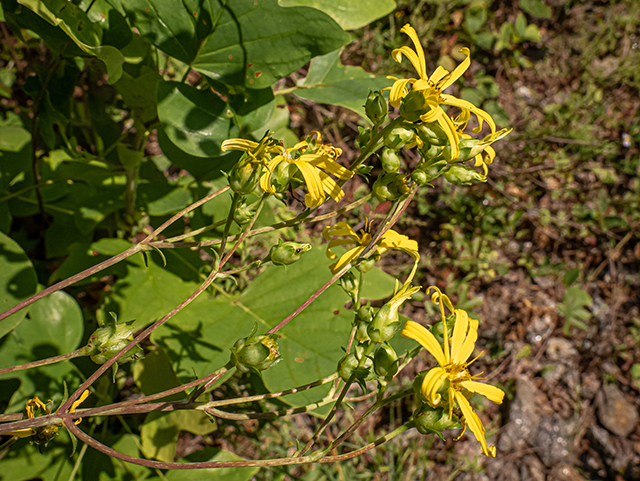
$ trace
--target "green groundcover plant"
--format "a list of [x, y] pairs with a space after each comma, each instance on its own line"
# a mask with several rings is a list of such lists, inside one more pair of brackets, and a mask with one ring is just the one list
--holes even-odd
[[[26, 65], [11, 64], [24, 74], [2, 76], [4, 97], [19, 87], [31, 100], [4, 111], [0, 124], [0, 238], [2, 242], [0, 380], [3, 406], [0, 454], [7, 468], [23, 476], [72, 476], [79, 468], [88, 446], [124, 463], [165, 470], [269, 466], [334, 462], [355, 457], [410, 429], [428, 436], [452, 428], [470, 429], [487, 457], [496, 454], [470, 401], [474, 392], [500, 404], [505, 393], [470, 372], [479, 325], [435, 286], [425, 289], [441, 314], [429, 329], [398, 314], [403, 304], [423, 288], [413, 283], [421, 259], [418, 243], [393, 229], [418, 190], [439, 178], [461, 186], [486, 181], [495, 153], [492, 145], [510, 132], [497, 129], [493, 117], [473, 104], [445, 92], [471, 65], [469, 48], [459, 49], [459, 64], [452, 70], [427, 67], [420, 39], [410, 24], [401, 28], [410, 43], [390, 53], [397, 62], [410, 62], [415, 78], [376, 77], [357, 67], [340, 65], [340, 50], [351, 41], [345, 29], [355, 29], [393, 11], [394, 1], [320, 2], [261, 0], [206, 1], [130, 0], [1, 0], [3, 20], [28, 51], [41, 53]], [[211, 434], [220, 420], [271, 419], [314, 411], [323, 419], [314, 434], [287, 458], [246, 460], [230, 455], [195, 461], [174, 460], [178, 431]], [[346, 161], [324, 132], [310, 131], [300, 139], [288, 128], [288, 95], [349, 108], [362, 115], [353, 161]], [[409, 421], [365, 446], [345, 449], [341, 446], [370, 415], [393, 401], [414, 396], [415, 411]], [[322, 434], [347, 402], [353, 383], [360, 385], [371, 405], [336, 437], [328, 440]], [[210, 392], [235, 375], [260, 375], [267, 393], [215, 400]], [[418, 375], [410, 389], [400, 389], [393, 379], [425, 347], [434, 366]], [[393, 249], [410, 259], [404, 279], [394, 279], [374, 266], [381, 257]], [[124, 437], [109, 438], [105, 420], [115, 416], [126, 426], [128, 417], [149, 414]], [[274, 411], [233, 412], [234, 406], [262, 400], [283, 400]], [[49, 263], [32, 262], [26, 252], [36, 246], [29, 234], [37, 231]], [[56, 436], [66, 429], [76, 454], [62, 456]], [[324, 223], [322, 248], [315, 238], [296, 241], [316, 223]], [[375, 204], [381, 220], [358, 219], [365, 204]], [[345, 186], [359, 177], [372, 187], [345, 195]], [[305, 76], [292, 86], [281, 81], [310, 62]], [[43, 454], [25, 461], [36, 446]]]

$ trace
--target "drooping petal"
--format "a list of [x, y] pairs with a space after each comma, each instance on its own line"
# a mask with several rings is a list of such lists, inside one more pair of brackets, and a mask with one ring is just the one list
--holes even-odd
[[233, 138], [235, 139], [228, 139], [222, 142], [221, 147], [221, 151], [224, 152], [231, 150], [235, 150], [242, 151], [246, 152], [256, 150], [260, 144], [257, 142], [245, 139]]
[[406, 56], [412, 64], [415, 69], [419, 75], [423, 67], [421, 64], [420, 59], [417, 53], [409, 47], [405, 46], [399, 48], [392, 51], [392, 56], [396, 62], [401, 63], [402, 59], [402, 55]]
[[401, 28], [401, 32], [404, 33], [410, 37], [414, 45], [417, 57], [418, 57], [418, 66], [414, 65], [420, 77], [420, 78], [427, 79], [426, 68], [426, 63], [425, 58], [424, 51], [422, 47], [418, 36], [414, 28], [411, 25], [407, 24]]
[[407, 321], [401, 333], [402, 336], [412, 339], [420, 343], [425, 349], [432, 354], [440, 366], [446, 366], [446, 361], [445, 356], [441, 346], [435, 337], [431, 332], [421, 325], [412, 321]]
[[15, 436], [19, 438], [24, 438], [32, 436], [37, 433], [34, 429], [28, 428], [27, 429], [23, 429], [5, 432], [0, 432], [0, 435], [13, 436]]
[[271, 177], [276, 167], [285, 160], [285, 157], [281, 155], [278, 155], [268, 162], [262, 175], [260, 179], [260, 188], [265, 192], [272, 193], [276, 192], [271, 183]]
[[492, 133], [496, 133], [496, 126], [490, 114], [472, 104], [472, 103], [465, 100], [459, 99], [451, 95], [441, 94], [442, 103], [463, 109], [466, 109], [475, 115], [478, 119], [479, 126], [471, 131], [475, 133], [480, 132], [482, 127], [483, 121], [486, 121], [490, 126]]
[[496, 450], [494, 445], [488, 446], [485, 436], [485, 429], [476, 413], [473, 410], [469, 402], [463, 394], [459, 392], [455, 392], [455, 399], [462, 412], [464, 417], [464, 421], [480, 443], [484, 455], [494, 457], [496, 456]]
[[437, 406], [441, 400], [441, 394], [438, 392], [442, 386], [443, 382], [446, 380], [448, 375], [444, 369], [440, 367], [434, 367], [428, 371], [424, 378], [421, 389], [423, 394], [432, 406]]
[[450, 143], [451, 151], [451, 160], [457, 159], [459, 155], [459, 149], [458, 145], [459, 139], [455, 126], [449, 116], [445, 114], [438, 116], [437, 121], [444, 131]]
[[349, 179], [354, 176], [354, 172], [340, 165], [334, 160], [323, 153], [321, 154], [310, 154], [301, 156], [299, 160], [304, 160], [315, 167], [335, 176], [340, 179], [345, 180]]
[[337, 202], [345, 196], [344, 192], [336, 182], [336, 181], [323, 171], [319, 171], [319, 175], [322, 183], [324, 192], [334, 199]]
[[344, 268], [348, 264], [361, 254], [360, 253], [365, 250], [365, 246], [358, 246], [348, 251], [340, 257], [338, 261], [330, 266], [331, 272], [335, 274]]
[[310, 208], [319, 206], [324, 202], [325, 198], [322, 182], [320, 178], [318, 169], [303, 161], [294, 160], [293, 163], [297, 166], [303, 177], [309, 193], [305, 195], [305, 204]]
[[406, 97], [407, 91], [407, 84], [414, 83], [416, 79], [411, 78], [407, 79], [399, 79], [395, 81], [391, 88], [389, 99], [391, 105], [395, 108], [399, 108], [402, 98]]
[[477, 381], [469, 380], [458, 383], [468, 391], [478, 393], [484, 396], [488, 399], [497, 404], [501, 404], [503, 400], [505, 393], [499, 388], [495, 386], [489, 384], [479, 382]]
[[459, 52], [467, 56], [452, 72], [437, 83], [437, 89], [444, 90], [455, 82], [459, 78], [462, 76], [465, 71], [469, 68], [470, 64], [470, 53], [469, 49], [465, 47], [460, 50]]
[[341, 221], [333, 226], [328, 226], [323, 229], [322, 235], [325, 240], [330, 240], [334, 237], [348, 236], [352, 242], [356, 243], [360, 243], [360, 238], [356, 232], [352, 229], [350, 225], [345, 222]]

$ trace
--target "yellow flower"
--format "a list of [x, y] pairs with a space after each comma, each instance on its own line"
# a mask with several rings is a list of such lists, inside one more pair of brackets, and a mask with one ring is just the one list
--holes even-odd
[[283, 151], [283, 147], [276, 143], [276, 141], [271, 138], [271, 133], [268, 132], [259, 143], [251, 140], [236, 138], [225, 140], [221, 145], [221, 150], [223, 153], [231, 150], [235, 150], [245, 152], [252, 162], [259, 163], [265, 165], [271, 158], [269, 154], [278, 154]]
[[[479, 133], [485, 120], [490, 126], [493, 134], [496, 130], [495, 123], [489, 114], [466, 101], [441, 92], [453, 84], [470, 67], [470, 52], [468, 48], [463, 48], [459, 51], [466, 56], [465, 60], [451, 72], [440, 66], [428, 77], [424, 52], [414, 28], [407, 24], [400, 30], [410, 37], [413, 42], [415, 50], [406, 46], [393, 50], [392, 55], [397, 62], [402, 62], [402, 55], [406, 56], [413, 65], [420, 78], [398, 79], [394, 77], [388, 77], [396, 80], [390, 89], [390, 103], [395, 108], [399, 107], [402, 99], [407, 95], [408, 91], [407, 85], [411, 85], [412, 90], [422, 92], [425, 100], [425, 105], [430, 109], [420, 117], [422, 122], [437, 122], [444, 130], [451, 146], [451, 158], [456, 159], [459, 154], [458, 145], [459, 139], [457, 130], [466, 126], [470, 112], [477, 116], [479, 126], [472, 132]], [[455, 119], [451, 119], [440, 106], [440, 103], [460, 108], [463, 112]]]
[[348, 180], [353, 176], [353, 172], [338, 164], [335, 159], [341, 155], [342, 151], [329, 145], [320, 144], [320, 133], [312, 132], [305, 141], [300, 142], [288, 149], [282, 149], [281, 153], [273, 158], [265, 167], [265, 171], [260, 180], [260, 186], [264, 192], [277, 193], [272, 181], [272, 177], [277, 167], [284, 168], [292, 166], [302, 174], [305, 183], [309, 191], [305, 196], [305, 205], [310, 208], [320, 206], [325, 200], [325, 192], [337, 202], [344, 196], [344, 192], [330, 174], [341, 180]]
[[[19, 438], [23, 438], [35, 436], [34, 442], [39, 445], [48, 443], [57, 433], [61, 425], [54, 424], [6, 432], [0, 432], [0, 435], [6, 435], [15, 436]], [[50, 406], [52, 402], [43, 403], [37, 396], [27, 401], [26, 405], [27, 419], [34, 419], [36, 410], [42, 410], [44, 415], [52, 414]], [[75, 410], [90, 394], [90, 390], [85, 390], [78, 400], [73, 403], [69, 411], [72, 414]], [[81, 421], [81, 417], [74, 422], [78, 425]]]
[[[362, 253], [372, 240], [371, 229], [371, 222], [367, 221], [364, 228], [360, 230], [360, 237], [346, 222], [340, 222], [333, 226], [326, 226], [323, 231], [323, 238], [329, 242], [327, 249], [327, 257], [334, 261], [338, 256], [330, 250], [334, 247], [355, 244], [356, 246], [342, 255], [338, 261], [330, 266], [332, 273], [338, 272]], [[400, 250], [406, 252], [414, 258], [414, 267], [407, 281], [408, 283], [412, 279], [415, 273], [419, 259], [418, 246], [417, 242], [389, 228], [378, 241], [376, 246], [375, 255], [380, 255], [389, 249]]]
[[[453, 415], [454, 403], [458, 406], [462, 414], [461, 421], [464, 431], [467, 425], [480, 443], [485, 455], [495, 457], [496, 452], [495, 445], [488, 446], [485, 437], [485, 429], [468, 400], [472, 393], [478, 393], [498, 404], [502, 403], [504, 392], [497, 387], [477, 381], [479, 375], [471, 375], [467, 367], [476, 360], [468, 361], [474, 350], [477, 337], [478, 321], [469, 318], [464, 310], [454, 309], [447, 297], [442, 294], [438, 288], [432, 286], [426, 291], [435, 290], [432, 299], [434, 303], [439, 303], [443, 322], [444, 334], [443, 349], [433, 334], [423, 326], [412, 321], [407, 321], [401, 335], [417, 341], [434, 356], [439, 365], [428, 371], [423, 381], [422, 391], [429, 404], [434, 407], [441, 404], [443, 400], [440, 391], [445, 390], [447, 399], [443, 403], [449, 406], [449, 417]], [[452, 336], [449, 340], [444, 313], [444, 303], [455, 315], [455, 324]]]
[[[471, 151], [471, 155], [474, 161], [474, 167], [482, 167], [484, 176], [488, 176], [488, 164], [491, 164], [495, 160], [496, 153], [491, 144], [503, 138], [510, 133], [513, 129], [503, 129], [485, 137], [474, 146]], [[471, 139], [471, 136], [464, 134], [458, 134], [465, 139]], [[482, 153], [486, 154], [483, 159]]]

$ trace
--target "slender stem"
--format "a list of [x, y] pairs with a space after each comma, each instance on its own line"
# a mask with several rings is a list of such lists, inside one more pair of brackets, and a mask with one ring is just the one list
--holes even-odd
[[141, 251], [142, 247], [140, 244], [136, 244], [119, 254], [68, 278], [57, 283], [35, 294], [0, 314], [0, 321], [1, 321], [39, 300], [55, 292], [65, 288], [96, 273], [109, 267]]
[[150, 241], [157, 236], [176, 221], [184, 216], [188, 213], [200, 206], [213, 199], [219, 195], [225, 192], [229, 189], [229, 186], [225, 186], [217, 191], [210, 194], [204, 197], [196, 202], [192, 204], [173, 216], [150, 234], [143, 240], [142, 239], [141, 243], [151, 243]]
[[273, 393], [268, 393], [257, 395], [232, 399], [227, 399], [208, 402], [201, 407], [205, 409], [230, 405], [252, 402], [263, 400], [276, 398], [308, 390], [330, 382], [338, 377], [337, 373], [330, 374], [331, 375], [317, 381], [291, 389]]
[[230, 229], [233, 222], [234, 216], [239, 202], [241, 197], [238, 193], [234, 193], [228, 216], [227, 217], [221, 241], [220, 252], [220, 257], [224, 256], [224, 251], [227, 243]]
[[334, 402], [334, 399], [330, 398], [326, 398], [322, 400], [307, 405], [294, 408], [290, 408], [271, 412], [263, 412], [259, 413], [255, 412], [251, 413], [233, 413], [222, 411], [212, 407], [207, 408], [203, 410], [213, 416], [218, 417], [223, 419], [241, 421], [239, 420], [262, 419], [273, 419], [290, 415], [295, 414], [305, 413]]
[[409, 388], [384, 399], [377, 401], [361, 416], [335, 440], [330, 445], [327, 449], [327, 452], [335, 448], [351, 435], [366, 419], [371, 414], [381, 407], [399, 399], [401, 399], [413, 393], [413, 389]]
[[[263, 227], [250, 231], [247, 237], [253, 237], [264, 233], [298, 225], [303, 222], [310, 223], [322, 221], [335, 217], [351, 210], [363, 204], [372, 198], [372, 194], [370, 193], [364, 197], [345, 207], [329, 213], [309, 218], [310, 210], [304, 212], [293, 219], [277, 223], [270, 226]], [[190, 242], [174, 243], [167, 239], [163, 241], [148, 242], [158, 248], [203, 247], [220, 244], [222, 239], [215, 239], [197, 242]], [[237, 236], [229, 236], [229, 241], [235, 240]]]
[[34, 361], [20, 365], [0, 369], [0, 375], [32, 368], [48, 365], [82, 356], [88, 355], [88, 351], [85, 346], [72, 352], [36, 361]]
[[408, 422], [373, 442], [359, 449], [338, 456], [327, 456], [317, 459], [313, 456], [285, 458], [269, 460], [216, 461], [188, 463], [174, 462], [166, 462], [147, 460], [121, 453], [101, 443], [84, 432], [69, 419], [65, 419], [64, 422], [68, 429], [82, 441], [105, 454], [114, 458], [133, 464], [159, 469], [185, 470], [214, 468], [237, 467], [262, 467], [307, 464], [316, 462], [323, 463], [330, 463], [350, 459], [373, 449], [379, 445], [406, 431], [414, 426], [413, 421]]
[[184, 234], [169, 238], [164, 240], [164, 242], [174, 242], [182, 240], [186, 238], [193, 237], [202, 233], [216, 228], [220, 226], [225, 224], [226, 218], [222, 220], [217, 222], [201, 228], [190, 231]]
[[[114, 363], [127, 352], [174, 316], [188, 305], [210, 286], [220, 273], [222, 268], [238, 248], [245, 238], [254, 224], [262, 209], [262, 205], [257, 209], [256, 213], [236, 243], [222, 259], [217, 269], [212, 271], [207, 278], [198, 288], [198, 289], [168, 313], [146, 329], [116, 354], [109, 359], [84, 382], [59, 408], [59, 412], [66, 412], [74, 401]], [[200, 390], [205, 391], [214, 381], [210, 380]], [[227, 189], [219, 189], [218, 194], [222, 191]]]

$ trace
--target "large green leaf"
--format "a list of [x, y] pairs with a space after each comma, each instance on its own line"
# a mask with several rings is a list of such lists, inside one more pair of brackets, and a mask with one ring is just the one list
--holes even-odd
[[[0, 232], [0, 312], [3, 312], [36, 292], [37, 280], [36, 273], [28, 257], [17, 243], [4, 234]], [[19, 312], [0, 322], [0, 339], [23, 321], [29, 309], [24, 309]]]
[[396, 7], [395, 0], [285, 0], [279, 0], [279, 4], [284, 7], [303, 6], [312, 7], [322, 11], [330, 15], [344, 30], [352, 30], [360, 28], [392, 12]]
[[121, 2], [131, 24], [152, 44], [211, 78], [227, 83], [260, 89], [267, 87], [301, 67], [313, 57], [330, 52], [348, 43], [349, 37], [329, 16], [317, 10], [305, 7], [285, 8], [279, 6], [276, 0], [235, 0], [223, 6], [220, 0], [201, 2], [190, 0], [177, 4], [160, 0], [128, 0]]
[[5, 481], [24, 481], [28, 480], [57, 481], [69, 478], [73, 470], [73, 459], [69, 457], [72, 448], [67, 444], [61, 444], [59, 438], [51, 442], [43, 454], [38, 452], [38, 447], [34, 444], [30, 444], [28, 439], [19, 440], [2, 459], [2, 466], [0, 472], [0, 480]]
[[122, 74], [122, 65], [124, 61], [124, 56], [117, 48], [107, 45], [101, 45], [102, 35], [102, 28], [97, 24], [92, 22], [84, 11], [78, 6], [71, 2], [64, 0], [18, 0], [18, 2], [30, 9], [52, 25], [58, 27], [68, 35], [81, 50], [97, 57], [105, 63], [110, 84], [116, 82]]
[[[33, 304], [29, 312], [29, 318], [23, 322], [7, 335], [0, 351], [0, 367], [7, 367], [70, 352], [78, 348], [83, 335], [84, 323], [82, 313], [76, 301], [66, 293], [59, 291]], [[54, 399], [60, 402], [63, 392], [63, 381], [66, 381], [70, 388], [74, 389], [81, 383], [70, 361], [59, 363], [30, 370], [17, 372], [11, 376], [21, 380], [21, 387], [13, 398], [11, 410], [22, 410], [27, 399], [38, 396], [42, 399]]]
[[391, 85], [389, 80], [383, 77], [376, 77], [366, 72], [360, 67], [347, 66], [341, 65], [339, 59], [340, 51], [338, 50], [313, 59], [311, 63], [307, 77], [298, 86], [294, 91], [294, 95], [316, 102], [343, 106], [352, 110], [365, 117], [364, 103], [370, 90], [380, 90]]
[[[173, 363], [178, 377], [184, 380], [192, 379], [194, 370], [198, 377], [215, 371], [229, 361], [229, 349], [237, 339], [247, 337], [257, 322], [259, 333], [264, 333], [291, 313], [332, 276], [327, 266], [332, 262], [327, 259], [323, 248], [317, 248], [304, 255], [298, 263], [287, 267], [269, 267], [238, 297], [212, 299], [202, 296], [153, 334], [153, 340], [163, 345]], [[349, 297], [335, 284], [278, 333], [280, 337], [278, 341], [283, 361], [264, 372], [264, 380], [270, 390], [286, 389], [316, 380], [332, 373], [343, 354], [341, 347], [346, 346], [354, 313], [343, 308]], [[370, 299], [389, 296], [393, 291], [394, 279], [380, 271], [372, 270], [371, 281], [365, 281], [364, 294]], [[313, 390], [287, 397], [287, 401], [296, 404], [306, 404], [318, 400], [326, 394], [326, 390]]]
[[232, 113], [225, 103], [219, 97], [209, 90], [199, 90], [193, 87], [177, 82], [161, 81], [158, 87], [158, 115], [164, 131], [173, 144], [189, 154], [200, 157], [211, 157], [221, 155], [220, 144], [228, 137]]

